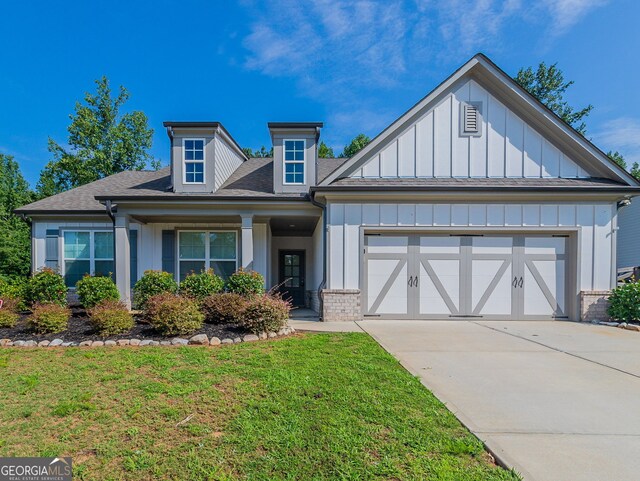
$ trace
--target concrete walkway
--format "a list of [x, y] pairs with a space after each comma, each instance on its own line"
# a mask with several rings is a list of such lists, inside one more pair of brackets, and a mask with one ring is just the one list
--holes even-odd
[[628, 481], [640, 479], [640, 333], [602, 326], [564, 322], [400, 321], [367, 320], [357, 323], [413, 373], [441, 400], [502, 460], [522, 474], [525, 480], [572, 481]]

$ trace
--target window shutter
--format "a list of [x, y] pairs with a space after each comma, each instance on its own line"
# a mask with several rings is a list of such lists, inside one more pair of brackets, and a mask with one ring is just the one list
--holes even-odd
[[58, 239], [59, 233], [57, 229], [46, 229], [45, 250], [45, 266], [52, 269], [56, 269], [59, 267], [58, 252]]
[[130, 230], [130, 236], [129, 234], [130, 244], [130, 281], [132, 286], [137, 282], [138, 264], [137, 254], [138, 236], [138, 230]]
[[170, 273], [175, 275], [175, 239], [176, 235], [174, 230], [162, 230], [162, 270]]
[[468, 136], [477, 136], [481, 135], [481, 127], [482, 123], [481, 114], [481, 102], [461, 102], [460, 123], [460, 134]]

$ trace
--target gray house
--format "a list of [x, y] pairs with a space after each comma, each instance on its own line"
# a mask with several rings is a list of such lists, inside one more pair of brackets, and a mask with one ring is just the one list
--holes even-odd
[[294, 304], [318, 310], [325, 321], [370, 318], [443, 319], [477, 317], [496, 319], [585, 319], [599, 314], [591, 308], [615, 285], [617, 219], [618, 205], [639, 192], [638, 182], [526, 92], [483, 55], [476, 55], [350, 159], [318, 159], [317, 149], [322, 123], [268, 123], [274, 149], [273, 158], [246, 158], [237, 143], [219, 122], [164, 122], [171, 141], [171, 167], [155, 172], [124, 172], [23, 207], [17, 211], [33, 220], [33, 268], [56, 267], [64, 274], [70, 289], [84, 273], [113, 273], [122, 296], [129, 303], [131, 287], [146, 269], [165, 270], [179, 279], [210, 266], [224, 277], [241, 267], [263, 273], [268, 288], [283, 283]]

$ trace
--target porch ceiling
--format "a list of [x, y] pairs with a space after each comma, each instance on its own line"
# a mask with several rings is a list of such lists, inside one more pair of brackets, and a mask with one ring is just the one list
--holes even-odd
[[273, 236], [312, 236], [320, 217], [292, 217], [275, 217], [270, 219], [270, 223], [271, 231]]

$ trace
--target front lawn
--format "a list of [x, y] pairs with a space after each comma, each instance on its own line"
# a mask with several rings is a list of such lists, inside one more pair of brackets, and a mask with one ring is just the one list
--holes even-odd
[[9, 347], [0, 351], [0, 456], [73, 456], [75, 479], [171, 479], [180, 480], [365, 479], [514, 480], [518, 477], [492, 464], [482, 446], [437, 399], [365, 334], [319, 334], [218, 348], [182, 347], [26, 349]]

